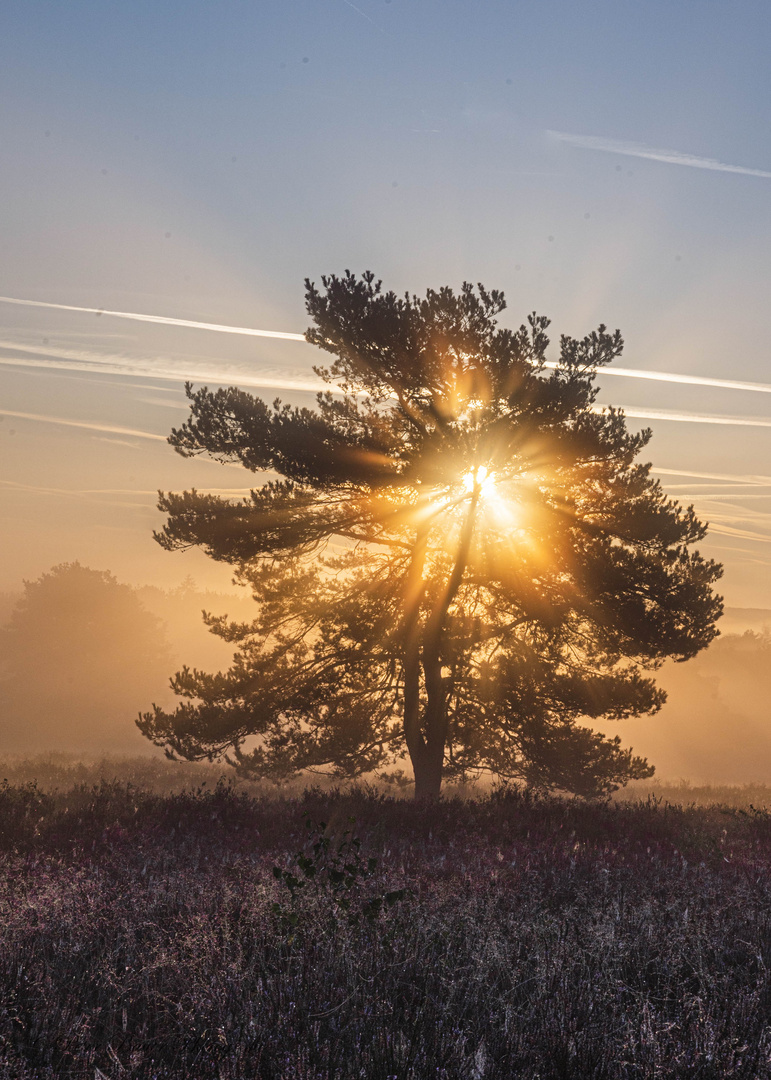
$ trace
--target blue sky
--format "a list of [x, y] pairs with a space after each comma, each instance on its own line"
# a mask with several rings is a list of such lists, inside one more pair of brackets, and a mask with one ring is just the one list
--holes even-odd
[[[554, 333], [584, 334], [601, 322], [621, 329], [628, 345], [621, 366], [769, 384], [770, 178], [750, 173], [771, 171], [771, 132], [768, 125], [771, 7], [747, 2], [479, 3], [367, 0], [222, 3], [5, 2], [0, 17], [0, 227], [3, 238], [0, 296], [293, 332], [304, 331], [303, 278], [370, 267], [397, 291], [478, 280], [507, 293], [506, 324], [517, 326], [532, 309], [552, 317]], [[0, 303], [0, 477], [11, 556], [4, 561], [0, 587], [11, 588], [62, 560], [75, 558], [131, 581], [177, 581], [189, 571], [213, 580], [203, 557], [167, 555], [150, 540], [156, 488], [245, 486], [246, 473], [177, 458], [159, 437], [184, 418], [183, 377], [296, 384], [308, 378], [314, 351], [301, 344]], [[716, 525], [704, 549], [727, 563], [724, 592], [731, 603], [770, 607], [771, 477], [771, 397], [758, 392], [607, 377], [601, 400], [670, 417], [630, 421], [655, 429], [649, 455], [670, 489]], [[751, 420], [753, 424], [711, 423], [709, 418]]]

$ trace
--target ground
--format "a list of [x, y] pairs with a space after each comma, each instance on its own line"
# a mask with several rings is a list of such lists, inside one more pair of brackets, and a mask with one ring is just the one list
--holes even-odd
[[449, 798], [430, 809], [368, 791], [322, 792], [268, 799], [221, 786], [161, 795], [118, 780], [48, 791], [15, 782], [0, 790], [0, 1076], [17, 1079], [99, 1076], [199, 1080], [408, 1078], [771, 1077], [771, 817], [763, 808], [673, 805], [659, 798], [593, 805], [515, 791], [470, 801]]

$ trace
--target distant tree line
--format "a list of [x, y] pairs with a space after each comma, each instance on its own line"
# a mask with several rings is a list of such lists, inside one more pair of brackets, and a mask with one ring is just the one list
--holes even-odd
[[232, 651], [206, 632], [201, 621], [201, 609], [238, 610], [239, 598], [201, 592], [190, 578], [176, 589], [136, 588], [120, 583], [109, 571], [92, 569], [75, 561], [55, 566], [35, 580], [25, 582], [21, 595], [6, 594], [4, 611], [0, 611], [0, 751], [30, 754], [56, 750], [148, 753], [148, 744], [136, 731], [135, 718], [148, 697], [170, 699], [169, 671], [179, 656], [198, 658], [197, 662], [224, 663]]

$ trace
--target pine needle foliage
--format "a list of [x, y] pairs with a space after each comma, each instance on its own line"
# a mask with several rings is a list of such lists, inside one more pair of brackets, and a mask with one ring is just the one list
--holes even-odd
[[712, 641], [722, 604], [711, 588], [722, 569], [693, 549], [707, 531], [693, 511], [668, 498], [639, 457], [652, 434], [629, 432], [622, 411], [597, 407], [596, 373], [622, 353], [622, 337], [602, 326], [581, 340], [562, 336], [556, 364], [547, 363], [548, 319], [534, 314], [516, 331], [497, 326], [504, 294], [471, 284], [399, 297], [369, 274], [347, 273], [306, 282], [307, 341], [333, 356], [330, 366], [314, 369], [329, 385], [312, 410], [259, 399], [237, 388], [187, 390], [192, 415], [168, 440], [180, 454], [240, 464], [265, 480], [240, 503], [195, 491], [160, 494], [167, 522], [156, 538], [168, 551], [200, 546], [210, 557], [229, 564], [257, 601], [256, 618], [247, 624], [207, 616], [210, 630], [236, 647], [232, 669], [214, 675], [184, 668], [172, 682], [182, 701], [174, 712], [156, 707], [138, 720], [144, 734], [173, 755], [191, 759], [226, 757], [244, 772], [282, 779], [307, 769], [340, 775], [385, 774], [409, 757], [418, 798], [438, 796], [443, 778], [465, 779], [483, 769], [539, 787], [595, 796], [653, 772], [646, 761], [586, 725], [593, 720], [623, 719], [659, 710], [665, 697], [650, 675], [667, 658], [686, 660]]

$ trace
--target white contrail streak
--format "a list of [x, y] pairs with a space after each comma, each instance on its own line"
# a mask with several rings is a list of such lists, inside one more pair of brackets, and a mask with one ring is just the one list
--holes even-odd
[[[0, 479], [0, 484], [16, 491], [77, 497], [83, 497], [107, 495], [129, 495], [157, 497], [158, 493], [157, 489], [98, 488], [94, 489], [75, 489], [33, 485], [2, 479]], [[244, 497], [251, 494], [252, 488], [236, 488], [196, 487], [198, 493], [222, 495], [234, 497]]]
[[[733, 426], [771, 427], [771, 419], [751, 418], [682, 412], [676, 412], [667, 410], [618, 405], [612, 407], [623, 412], [627, 418], [659, 420], [664, 420], [688, 423], [700, 423]], [[610, 407], [598, 404], [592, 407], [592, 412], [601, 413]]]
[[0, 415], [21, 419], [85, 429], [104, 433], [125, 435], [159, 441], [167, 442], [167, 436], [152, 433], [140, 430], [118, 426], [92, 423], [38, 414], [0, 409]]
[[[51, 347], [30, 345], [0, 340], [0, 349], [13, 350], [52, 357], [46, 360], [0, 356], [0, 364], [18, 366], [67, 370], [150, 378], [166, 381], [181, 379], [206, 380], [224, 385], [235, 381], [238, 385], [315, 392], [328, 388], [335, 392], [335, 388], [326, 386], [322, 380], [314, 381], [237, 370], [216, 372], [207, 370], [175, 369], [170, 366], [158, 366], [170, 362], [152, 360], [138, 361], [122, 356], [112, 356], [81, 350], [56, 349]], [[763, 393], [771, 393], [771, 384], [767, 384], [672, 373], [622, 368], [602, 368], [598, 374], [677, 384], [703, 386]], [[558, 366], [556, 362], [548, 361], [544, 366], [553, 370]]]
[[771, 172], [722, 162], [716, 159], [700, 157], [675, 150], [661, 149], [654, 148], [641, 143], [613, 139], [600, 136], [579, 135], [547, 130], [548, 135], [570, 145], [586, 149], [645, 159], [694, 168], [752, 176], [771, 179]]
[[687, 498], [698, 500], [701, 504], [712, 503], [722, 504], [727, 503], [736, 505], [738, 501], [757, 500], [768, 501], [771, 497], [770, 493], [749, 493], [744, 490], [745, 486], [740, 485], [741, 490], [738, 491], [734, 489], [728, 492], [718, 492], [710, 490], [709, 485], [704, 485], [707, 489], [706, 491], [700, 490], [700, 485], [684, 488], [676, 486], [667, 488], [667, 492], [680, 500]]
[[[0, 302], [110, 316], [146, 322], [248, 336], [300, 341], [305, 341], [304, 335], [285, 332], [271, 331], [178, 319], [169, 317], [106, 310], [19, 299], [0, 296]], [[687, 385], [696, 385], [764, 393], [771, 393], [771, 384], [722, 379], [685, 374], [615, 367], [601, 369], [599, 374]], [[280, 389], [315, 390], [321, 389], [322, 383], [286, 381], [272, 377], [253, 376], [246, 373], [234, 372], [224, 374], [225, 381], [234, 379], [244, 385], [254, 385]], [[11, 349], [53, 356], [62, 356], [68, 359], [86, 359], [86, 354], [20, 344], [0, 341], [0, 348]], [[112, 363], [122, 365], [119, 373], [127, 374], [131, 360], [111, 358]], [[193, 377], [222, 381], [223, 374], [191, 373]], [[178, 378], [180, 373], [167, 369], [156, 373], [157, 378]], [[559, 365], [554, 361], [547, 361], [544, 366], [553, 370]], [[153, 371], [146, 371], [147, 376], [152, 376]]]
[[[634, 418], [667, 420], [681, 422], [762, 427], [771, 427], [771, 420], [671, 412], [664, 410], [641, 409], [619, 406], [626, 416]], [[0, 409], [0, 415], [9, 417], [78, 428], [109, 434], [125, 435], [159, 441], [167, 441], [167, 437], [141, 430], [112, 425], [108, 425], [24, 412]], [[592, 407], [594, 412], [601, 413], [608, 407], [598, 404]], [[690, 475], [678, 471], [675, 475]], [[663, 474], [669, 470], [656, 470]]]
[[[771, 393], [771, 384], [722, 379], [641, 369], [631, 369], [618, 367], [610, 368], [602, 368], [597, 371], [600, 377], [606, 375], [688, 385], [705, 386], [765, 393]], [[557, 362], [549, 361], [543, 366], [553, 369], [558, 367]]]
[[734, 537], [767, 543], [771, 542], [771, 537], [748, 530], [739, 529], [726, 525], [721, 525], [710, 522], [709, 528], [711, 533], [728, 537]]
[[384, 34], [386, 32], [376, 23], [362, 10], [353, 3], [352, 0], [344, 0], [345, 3], [373, 25], [379, 32]]
[[86, 313], [99, 316], [103, 315], [143, 322], [197, 329], [248, 336], [273, 338], [287, 340], [306, 341], [302, 334], [263, 330], [172, 318], [168, 317], [75, 306], [5, 297], [0, 296], [0, 302], [20, 305]]
[[662, 467], [653, 465], [652, 468], [655, 473], [668, 476], [681, 476], [691, 478], [724, 481], [735, 483], [765, 486], [771, 485], [771, 476], [758, 474], [724, 474], [709, 472], [691, 471]]
[[220, 385], [236, 385], [267, 389], [290, 390], [314, 393], [327, 389], [334, 393], [342, 393], [335, 386], [328, 386], [321, 380], [297, 379], [272, 373], [246, 372], [235, 369], [228, 371], [202, 370], [187, 366], [174, 368], [171, 361], [147, 359], [134, 360], [121, 356], [113, 356], [80, 350], [55, 349], [43, 347], [35, 347], [0, 341], [0, 348], [45, 355], [46, 359], [36, 356], [0, 356], [0, 365], [56, 371], [71, 371], [97, 375], [115, 375], [130, 378], [142, 378], [178, 382], [190, 381], [214, 383]]
[[[239, 372], [224, 373], [202, 372], [137, 369], [130, 370], [128, 365], [120, 364], [49, 359], [37, 361], [24, 358], [0, 358], [0, 364], [58, 370], [71, 370], [96, 374], [115, 374], [158, 379], [163, 381], [191, 378], [197, 381], [217, 383], [221, 385], [236, 384], [268, 389], [310, 392], [317, 392], [325, 387], [322, 381], [314, 382], [259, 375], [245, 376]], [[615, 406], [623, 411], [628, 418], [733, 426], [771, 427], [771, 420], [673, 411], [632, 406]], [[20, 417], [65, 423], [34, 414], [12, 414]], [[718, 479], [718, 476], [673, 471], [672, 475], [702, 476], [707, 479]], [[593, 411], [600, 413], [610, 406], [598, 404], [593, 407]], [[122, 429], [106, 429], [114, 433], [135, 433]], [[338, 388], [331, 387], [333, 394]], [[74, 426], [78, 426], [74, 421], [70, 423]], [[146, 435], [153, 438], [163, 437]]]

